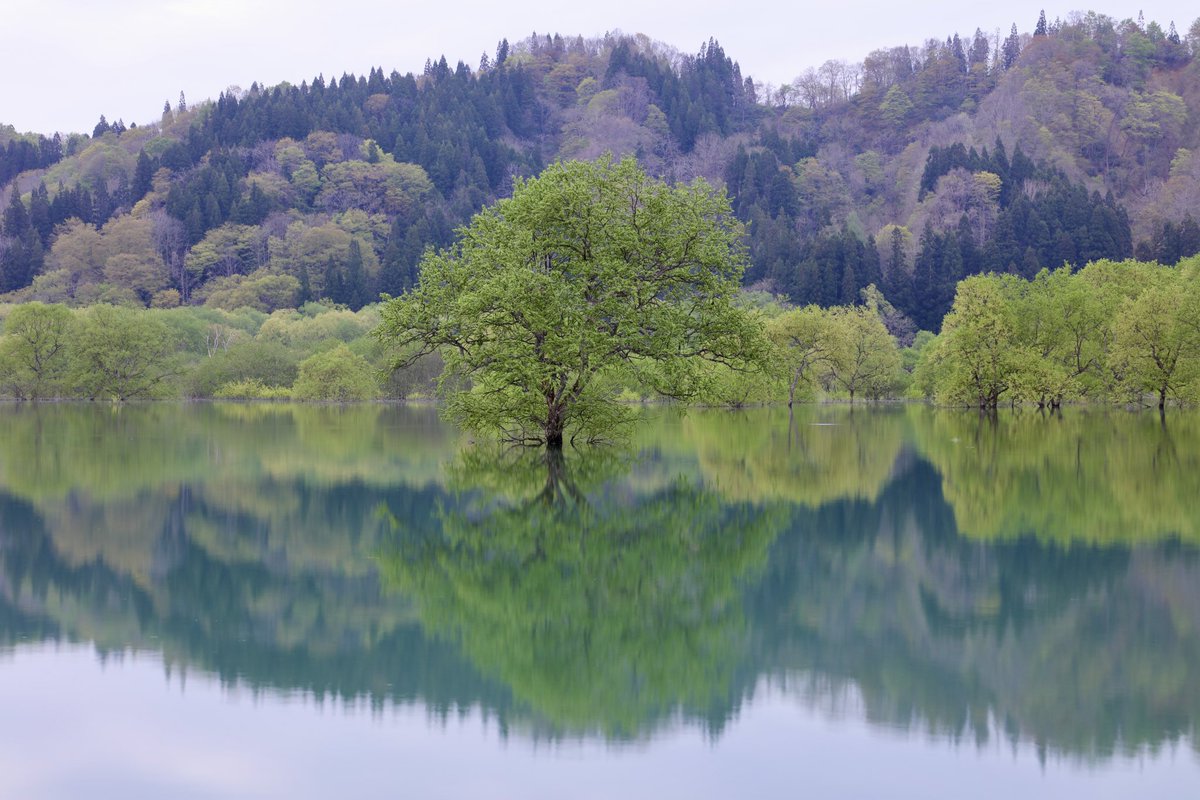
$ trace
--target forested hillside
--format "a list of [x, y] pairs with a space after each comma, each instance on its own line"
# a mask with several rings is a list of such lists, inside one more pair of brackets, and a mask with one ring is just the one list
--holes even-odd
[[504, 40], [475, 66], [431, 59], [421, 75], [382, 72], [228, 91], [214, 101], [166, 103], [161, 120], [136, 124], [100, 119], [91, 134], [23, 134], [0, 126], [0, 293], [12, 301], [279, 309], [321, 299], [355, 308], [412, 286], [424, 247], [446, 245], [474, 212], [510, 191], [513, 177], [535, 174], [552, 161], [634, 153], [649, 173], [679, 182], [699, 177], [725, 187], [746, 231], [751, 264], [745, 282], [801, 303], [850, 304], [873, 282], [910, 321], [893, 332], [938, 328], [961, 277], [990, 270], [1032, 277], [1040, 268], [1135, 256], [1168, 264], [1200, 251], [1200, 99], [1200, 19], [1183, 34], [1170, 25], [1087, 14], [990, 37], [981, 31], [873, 52], [860, 62], [829, 62], [780, 87], [755, 83], [713, 39], [688, 55], [642, 37], [573, 38], [535, 34], [513, 45]]

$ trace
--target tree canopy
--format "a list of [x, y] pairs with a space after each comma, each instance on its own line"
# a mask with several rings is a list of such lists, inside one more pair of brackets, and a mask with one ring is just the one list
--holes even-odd
[[639, 381], [664, 395], [685, 399], [699, 394], [709, 372], [701, 368], [706, 360], [740, 370], [758, 369], [765, 352], [765, 338], [756, 319], [733, 303], [744, 267], [740, 225], [732, 218], [727, 200], [702, 181], [673, 187], [647, 177], [631, 157], [618, 162], [606, 158], [592, 163], [555, 163], [537, 178], [516, 181], [512, 198], [481, 211], [463, 231], [457, 246], [424, 256], [419, 285], [385, 305], [379, 336], [398, 351], [398, 364], [406, 365], [431, 352], [442, 352], [447, 360], [441, 383], [450, 415], [473, 430], [497, 432], [510, 441], [561, 447], [565, 438], [596, 439], [611, 433], [624, 416], [611, 377], [632, 371]]

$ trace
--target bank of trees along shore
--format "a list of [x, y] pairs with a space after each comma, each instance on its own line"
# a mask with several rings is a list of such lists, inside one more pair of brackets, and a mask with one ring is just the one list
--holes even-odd
[[1172, 268], [1144, 262], [1095, 262], [1074, 273], [1067, 269], [1043, 270], [1030, 281], [1007, 275], [971, 276], [959, 285], [952, 309], [944, 321], [941, 334], [923, 349], [913, 377], [917, 391], [942, 403], [993, 408], [1007, 403], [1056, 407], [1066, 402], [1107, 401], [1138, 404], [1147, 402], [1161, 409], [1173, 402], [1189, 404], [1200, 400], [1200, 258], [1191, 258]]
[[209, 308], [141, 309], [101, 304], [82, 309], [36, 302], [0, 309], [4, 329], [0, 341], [0, 396], [20, 400], [79, 399], [110, 401], [174, 398], [285, 399], [339, 402], [405, 397], [415, 392], [429, 393], [439, 364], [435, 357], [396, 375], [384, 369], [390, 357], [370, 334], [380, 322], [378, 305], [358, 311], [312, 303], [299, 310], [282, 310], [269, 315], [246, 307], [232, 313]]
[[[1200, 257], [1172, 267], [1137, 261], [1091, 263], [1080, 270], [1043, 270], [1030, 280], [1007, 274], [975, 275], [960, 282], [940, 334], [913, 330], [873, 286], [864, 290], [858, 304], [827, 308], [789, 305], [762, 293], [743, 293], [739, 302], [769, 348], [758, 369], [735, 369], [710, 363], [690, 377], [692, 403], [731, 407], [833, 400], [856, 402], [924, 398], [939, 405], [990, 408], [1013, 405], [1053, 408], [1066, 404], [1099, 403], [1163, 407], [1200, 403]], [[234, 313], [210, 308], [144, 309], [98, 305], [79, 310], [53, 304], [30, 303], [0, 308], [0, 396], [18, 400], [75, 399], [120, 400], [176, 397], [345, 401], [433, 396], [443, 359], [435, 352], [393, 373], [394, 352], [373, 335], [383, 318], [377, 304], [358, 311], [317, 303], [267, 314], [246, 307]], [[606, 398], [639, 401], [657, 397], [655, 385], [640, 378], [636, 369], [617, 369], [597, 380], [594, 390]]]

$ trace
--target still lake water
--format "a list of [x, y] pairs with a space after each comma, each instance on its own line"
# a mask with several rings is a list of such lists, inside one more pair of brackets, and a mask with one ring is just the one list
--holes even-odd
[[553, 460], [471, 448], [429, 408], [151, 405], [145, 407], [0, 406], [0, 797], [597, 797], [1197, 797], [1200, 784], [1200, 416], [1087, 411], [983, 417], [922, 407], [743, 412], [649, 412], [628, 447]]

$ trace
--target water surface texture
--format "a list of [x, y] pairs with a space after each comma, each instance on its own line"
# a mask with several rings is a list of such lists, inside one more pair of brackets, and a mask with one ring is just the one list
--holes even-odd
[[555, 457], [471, 445], [427, 408], [213, 405], [92, 406], [0, 407], [0, 797], [795, 797], [1064, 797], [1192, 796], [1200, 792], [1200, 762], [1195, 733], [1200, 694], [1200, 416], [1091, 411], [987, 416], [923, 408], [759, 410], [744, 413], [648, 411], [627, 446]]

